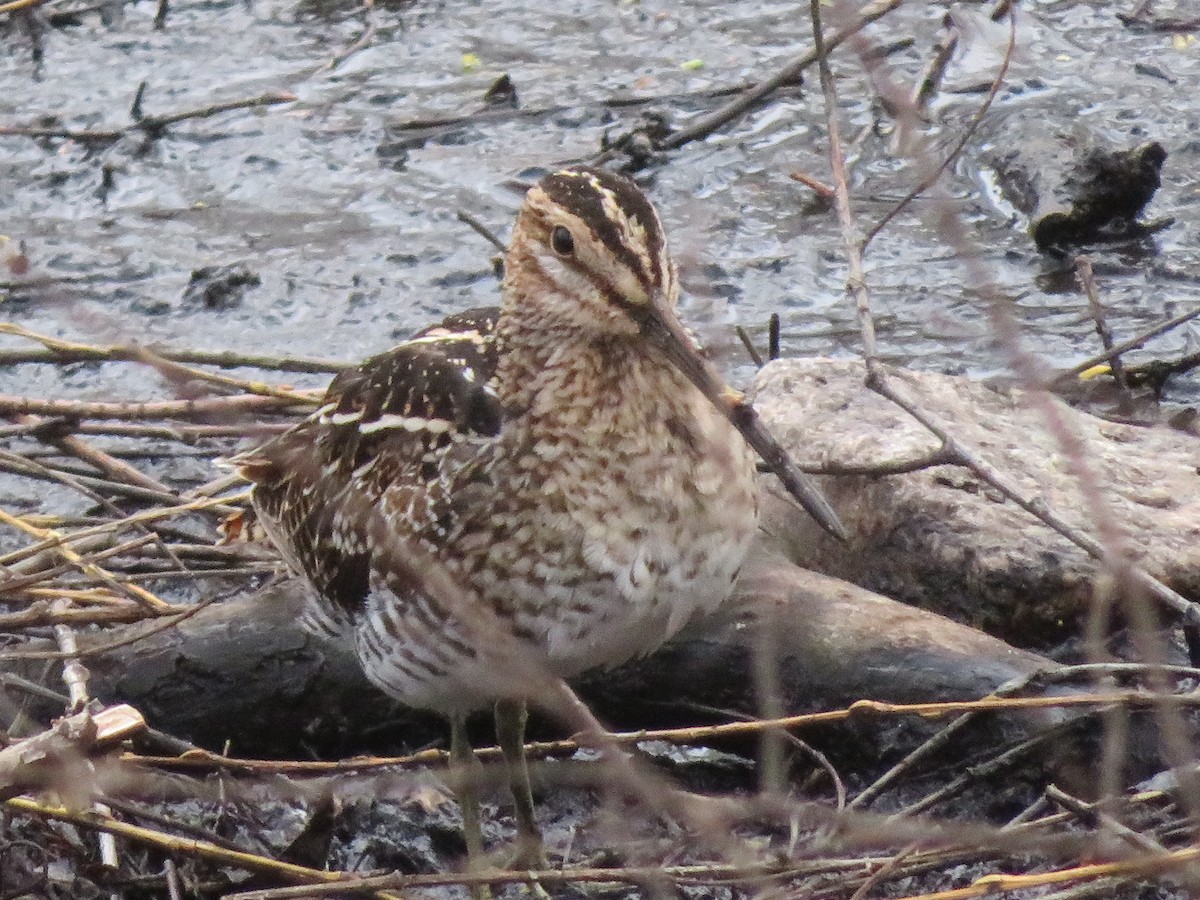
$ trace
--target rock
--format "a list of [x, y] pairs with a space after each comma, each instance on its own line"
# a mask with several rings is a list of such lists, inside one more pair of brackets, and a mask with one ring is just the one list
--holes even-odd
[[[1048, 648], [1077, 631], [1097, 588], [1098, 566], [1085, 552], [1046, 527], [963, 468], [944, 465], [896, 476], [825, 476], [820, 480], [854, 538], [844, 546], [828, 538], [784, 501], [768, 503], [766, 526], [793, 562], [990, 632], [1018, 646]], [[1200, 442], [1176, 430], [1118, 425], [1071, 409], [1056, 400], [1061, 415], [1086, 446], [1089, 464], [1098, 474], [1106, 505], [1139, 565], [1183, 595], [1200, 598]], [[864, 387], [865, 366], [858, 360], [807, 359], [774, 361], [759, 373], [755, 404], [769, 426], [800, 463], [885, 464], [916, 458], [937, 449], [938, 441], [896, 405]], [[893, 376], [920, 405], [949, 426], [956, 437], [1077, 528], [1096, 537], [1094, 516], [1058, 443], [1022, 391], [934, 373], [904, 371]]]
[[245, 265], [239, 263], [219, 266], [206, 266], [193, 271], [183, 296], [184, 304], [202, 306], [207, 309], [226, 310], [240, 305], [248, 289], [261, 285], [261, 278]]

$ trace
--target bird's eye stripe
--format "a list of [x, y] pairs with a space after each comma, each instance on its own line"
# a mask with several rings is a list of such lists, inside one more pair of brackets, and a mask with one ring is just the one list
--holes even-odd
[[[557, 260], [574, 274], [587, 280], [607, 303], [631, 313], [641, 309], [642, 305], [629, 300], [614, 282], [573, 257], [559, 258]], [[571, 293], [566, 287], [558, 283], [544, 263], [535, 256], [527, 260], [525, 264], [537, 267], [540, 278], [543, 282], [553, 286], [555, 292], [562, 294]]]
[[[664, 279], [666, 249], [660, 220], [647, 199], [634, 187], [606, 173], [592, 170], [567, 170], [548, 177], [538, 186], [545, 200], [539, 213], [546, 218], [565, 212], [579, 221], [589, 240], [601, 245], [636, 277], [648, 294], [667, 286]], [[576, 230], [576, 244], [580, 239], [580, 232]]]

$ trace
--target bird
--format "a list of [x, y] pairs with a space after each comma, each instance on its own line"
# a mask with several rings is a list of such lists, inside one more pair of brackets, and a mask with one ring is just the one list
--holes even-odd
[[[827, 531], [844, 538], [846, 531], [818, 489], [796, 469], [742, 395], [727, 385], [678, 318], [679, 280], [661, 220], [649, 197], [629, 178], [601, 168], [575, 165], [543, 176], [526, 194], [504, 255], [501, 306], [454, 314], [334, 378], [315, 414], [237, 460], [259, 521], [288, 564], [309, 584], [306, 625], [330, 637], [352, 642], [368, 679], [407, 705], [444, 714], [451, 723], [451, 764], [467, 772], [473, 759], [465, 724], [468, 713], [492, 705], [515, 804], [518, 838], [515, 865], [526, 869], [544, 858], [523, 753], [527, 701], [501, 677], [460, 607], [450, 608], [394, 564], [393, 541], [443, 569], [553, 675], [564, 678], [650, 653], [696, 617], [715, 610], [731, 594], [757, 529], [759, 455]], [[460, 792], [469, 865], [481, 853], [478, 802], [468, 777]]]

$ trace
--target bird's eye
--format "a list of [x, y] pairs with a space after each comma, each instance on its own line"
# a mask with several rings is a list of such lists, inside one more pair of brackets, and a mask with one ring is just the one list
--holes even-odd
[[575, 246], [573, 238], [569, 230], [562, 225], [554, 226], [551, 237], [551, 244], [554, 251], [561, 256], [569, 256], [574, 252]]

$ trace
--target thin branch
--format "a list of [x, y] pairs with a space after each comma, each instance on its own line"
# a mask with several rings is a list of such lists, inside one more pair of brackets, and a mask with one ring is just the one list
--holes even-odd
[[45, 818], [61, 820], [86, 828], [108, 832], [131, 841], [170, 852], [193, 855], [243, 870], [262, 872], [307, 884], [317, 884], [342, 881], [347, 877], [345, 873], [330, 872], [282, 862], [255, 854], [230, 850], [209, 841], [192, 838], [183, 838], [127, 823], [86, 810], [76, 811], [63, 807], [45, 805], [25, 798], [18, 797], [6, 800], [5, 805], [9, 810]]
[[11, 515], [0, 508], [0, 524], [8, 525], [43, 541], [60, 541], [54, 546], [56, 552], [69, 564], [76, 567], [85, 575], [99, 580], [116, 593], [125, 596], [149, 610], [162, 610], [171, 606], [151, 592], [141, 587], [120, 582], [111, 574], [95, 563], [87, 560], [61, 540], [62, 536], [57, 532], [31, 525], [25, 519]]
[[11, 0], [11, 2], [0, 4], [0, 14], [11, 13], [31, 9], [49, 1], [47, 0]]
[[[124, 646], [130, 645], [173, 627], [190, 618], [216, 602], [220, 598], [210, 598], [187, 608], [168, 618], [164, 616], [162, 621], [157, 622], [151, 627], [121, 639], [106, 643], [93, 645], [81, 650], [72, 643], [69, 647], [62, 645], [60, 651], [16, 650], [0, 652], [0, 661], [13, 661], [23, 659], [56, 660], [61, 659], [71, 661], [83, 657], [105, 654]], [[68, 625], [56, 624], [54, 629], [70, 629]]]
[[846, 163], [842, 150], [837, 112], [837, 100], [836, 89], [828, 60], [829, 43], [824, 39], [819, 0], [809, 0], [814, 40], [814, 53], [817, 60], [825, 107], [831, 168], [835, 191], [835, 204], [848, 262], [847, 288], [854, 300], [863, 343], [863, 355], [868, 371], [868, 380], [874, 380], [880, 367], [874, 327], [862, 258], [862, 246], [857, 238], [857, 228], [850, 210]]
[[288, 92], [271, 92], [251, 98], [216, 103], [197, 108], [159, 116], [146, 116], [123, 127], [115, 129], [77, 129], [31, 126], [0, 126], [0, 136], [20, 136], [34, 138], [62, 138], [84, 142], [91, 141], [108, 142], [115, 141], [130, 133], [141, 132], [154, 137], [169, 126], [183, 121], [209, 118], [229, 111], [275, 105], [297, 101], [297, 96]]
[[952, 15], [947, 13], [942, 22], [942, 28], [934, 47], [934, 53], [918, 81], [918, 85], [911, 99], [911, 107], [922, 117], [927, 116], [929, 105], [939, 89], [953, 55], [959, 45], [960, 31]]
[[[1087, 256], [1080, 255], [1075, 262], [1077, 280], [1087, 299], [1097, 332], [1106, 353], [1113, 354], [1114, 344], [1112, 332], [1108, 325], [1103, 305], [1100, 301], [1091, 262]], [[1121, 393], [1122, 403], [1127, 404], [1132, 402], [1129, 384], [1122, 362], [1119, 355], [1110, 355], [1110, 364], [1114, 379]]]
[[737, 325], [735, 328], [735, 332], [747, 353], [756, 367], [761, 369], [764, 365], [764, 360], [755, 347], [749, 334], [743, 326]]
[[862, 241], [860, 249], [864, 250], [883, 228], [915, 199], [937, 183], [945, 171], [963, 151], [978, 129], [998, 94], [1010, 66], [1015, 46], [1016, 34], [1015, 25], [1010, 30], [1009, 41], [999, 70], [993, 80], [984, 101], [976, 111], [964, 133], [938, 165], [868, 231]]
[[[659, 143], [657, 150], [674, 150], [694, 141], [704, 138], [743, 115], [780, 87], [796, 82], [804, 71], [818, 59], [818, 50], [814, 47], [790, 62], [768, 79], [750, 87], [731, 102], [711, 113], [701, 117], [685, 128], [675, 132]], [[825, 42], [826, 51], [832, 50], [865, 27], [899, 7], [902, 0], [876, 0], [862, 9], [852, 23], [841, 29]]]
[[503, 241], [490, 229], [475, 216], [466, 210], [460, 208], [456, 214], [457, 219], [466, 224], [486, 240], [500, 253], [505, 253], [507, 248]]
[[[864, 716], [915, 716], [927, 719], [972, 712], [1013, 712], [1050, 709], [1101, 708], [1116, 704], [1135, 709], [1145, 709], [1160, 701], [1161, 694], [1134, 690], [1056, 696], [1008, 697], [989, 696], [981, 699], [907, 704], [868, 700], [860, 700], [839, 709], [766, 720], [754, 719], [711, 725], [607, 733], [606, 739], [616, 745], [635, 744], [642, 741], [667, 741], [683, 743], [705, 743], [726, 738], [756, 736], [770, 730], [790, 730], [847, 721]], [[367, 757], [344, 761], [259, 760], [229, 757], [213, 753], [190, 754], [186, 757], [136, 757], [141, 764], [171, 769], [204, 771], [222, 769], [238, 772], [264, 772], [282, 774], [323, 774], [345, 772], [363, 772], [376, 769], [446, 762], [445, 750], [429, 750], [402, 757]], [[561, 740], [528, 744], [527, 750], [531, 756], [570, 755], [588, 745], [585, 740]], [[1174, 700], [1187, 707], [1200, 707], [1200, 694], [1172, 694]], [[500, 758], [499, 748], [481, 748], [475, 752], [483, 760]]]
[[1188, 322], [1200, 317], [1200, 306], [1194, 308], [1155, 325], [1135, 336], [1116, 344], [1109, 350], [1091, 357], [1063, 372], [1055, 374], [1050, 386], [1075, 377], [1099, 364], [1110, 362], [1128, 351], [1140, 348], [1149, 341]]
[[91, 753], [107, 749], [145, 729], [145, 721], [135, 709], [125, 704], [98, 711], [82, 711], [61, 719], [50, 729], [0, 750], [0, 798], [8, 798], [28, 790], [40, 790], [50, 787], [74, 792], [78, 789], [67, 782], [71, 774], [87, 776], [78, 764]]
[[296, 409], [298, 405], [317, 405], [317, 398], [296, 393], [287, 398], [255, 394], [173, 401], [92, 402], [71, 400], [49, 400], [40, 398], [6, 395], [0, 395], [0, 417], [28, 414], [77, 418], [120, 420], [230, 416], [251, 412], [283, 412]]

